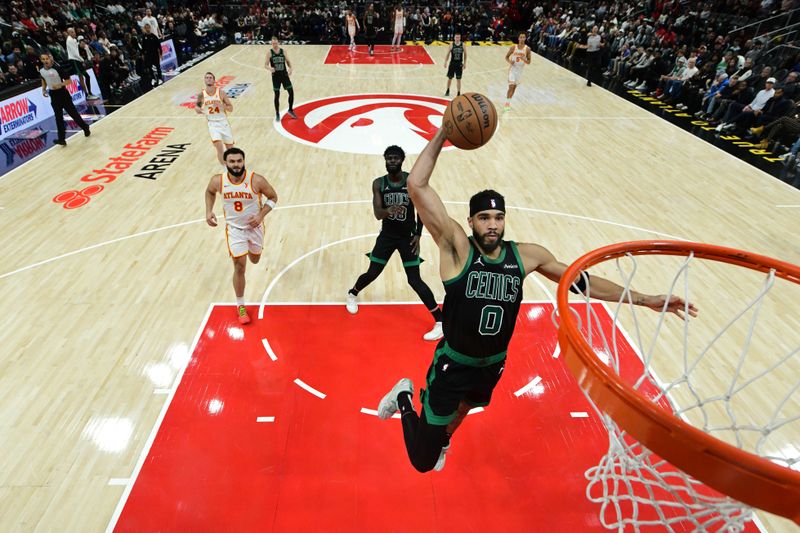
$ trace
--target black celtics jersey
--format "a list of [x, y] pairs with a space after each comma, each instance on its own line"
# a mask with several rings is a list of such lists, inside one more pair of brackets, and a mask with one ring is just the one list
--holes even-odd
[[451, 52], [452, 58], [452, 62], [460, 65], [463, 61], [464, 50], [463, 43], [457, 44], [453, 43]]
[[523, 296], [524, 268], [515, 241], [502, 241], [500, 255], [494, 260], [482, 255], [470, 237], [470, 249], [468, 259], [461, 273], [452, 280], [443, 281], [446, 293], [443, 308], [444, 320], [443, 324], [444, 338], [450, 349], [470, 358], [487, 358], [494, 356], [498, 360], [504, 357], [513, 333], [517, 316]]
[[397, 235], [410, 235], [414, 234], [416, 227], [415, 211], [408, 195], [407, 181], [408, 173], [402, 171], [402, 178], [400, 182], [396, 184], [391, 181], [388, 175], [385, 175], [380, 178], [380, 192], [382, 200], [382, 207], [385, 209], [391, 206], [400, 205], [402, 210], [396, 215], [392, 215], [382, 220], [382, 232], [385, 232]]
[[366, 33], [371, 35], [375, 33], [375, 12], [370, 12], [368, 9], [364, 16], [365, 29]]
[[277, 53], [271, 47], [270, 52], [270, 64], [275, 70], [275, 74], [281, 73], [286, 71], [285, 58], [284, 53], [281, 47]]

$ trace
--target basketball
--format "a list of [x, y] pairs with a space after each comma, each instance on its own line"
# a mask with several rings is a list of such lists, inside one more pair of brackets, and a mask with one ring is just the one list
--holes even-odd
[[475, 149], [487, 143], [491, 138], [495, 131], [497, 123], [497, 114], [493, 103], [485, 96], [478, 93], [470, 92], [456, 97], [450, 103], [445, 111], [443, 118], [443, 126], [445, 130], [447, 140], [458, 148], [468, 150]]

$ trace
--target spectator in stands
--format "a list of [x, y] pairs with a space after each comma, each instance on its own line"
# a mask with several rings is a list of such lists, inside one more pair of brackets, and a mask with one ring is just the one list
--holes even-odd
[[144, 32], [145, 26], [149, 24], [151, 33], [157, 38], [160, 39], [161, 33], [159, 26], [158, 20], [154, 17], [151, 9], [148, 7], [145, 11], [145, 16], [139, 21], [139, 25], [143, 33]]
[[714, 82], [716, 77], [713, 63], [708, 62], [704, 65], [695, 76], [691, 77], [684, 85], [681, 98], [681, 102], [674, 104], [677, 108], [683, 111], [689, 111], [693, 112], [701, 107], [701, 103], [703, 96], [709, 89]]
[[752, 101], [748, 105], [743, 105], [737, 102], [732, 103], [728, 108], [722, 122], [716, 129], [717, 132], [721, 132], [731, 130], [736, 128], [737, 124], [741, 122], [743, 127], [747, 127], [751, 124], [756, 111], [760, 114], [767, 103], [775, 93], [774, 86], [776, 79], [771, 77], [765, 80], [765, 88], [758, 92]]
[[656, 58], [652, 48], [648, 48], [640, 57], [639, 61], [631, 67], [629, 76], [631, 77], [624, 85], [630, 88], [635, 88], [638, 90], [642, 90], [646, 88], [646, 78]]
[[76, 37], [76, 32], [73, 27], [69, 27], [66, 32], [66, 45], [67, 57], [70, 67], [70, 74], [78, 75], [82, 89], [88, 98], [94, 99], [99, 98], [92, 93], [89, 77], [86, 71], [84, 64], [86, 59], [82, 56], [78, 40]]
[[25, 80], [24, 76], [22, 75], [14, 64], [10, 64], [7, 68], [7, 71], [5, 76], [10, 85], [17, 85], [23, 83]]
[[720, 123], [720, 119], [725, 116], [730, 105], [736, 103], [741, 104], [742, 108], [752, 101], [754, 92], [745, 81], [738, 80], [735, 85], [731, 83], [721, 91], [721, 95], [718, 102], [716, 110], [709, 121], [711, 125], [716, 125]]
[[787, 77], [784, 79], [783, 83], [784, 93], [787, 98], [791, 100], [797, 100], [800, 96], [800, 73], [796, 71], [793, 71], [788, 73]]
[[760, 74], [751, 76], [747, 81], [749, 86], [753, 89], [756, 93], [766, 88], [766, 80], [772, 77], [773, 70], [771, 66], [764, 66]]
[[729, 83], [737, 84], [738, 79], [736, 75], [729, 77], [726, 73], [718, 73], [714, 81], [707, 91], [703, 94], [700, 109], [695, 115], [696, 117], [703, 118], [712, 114], [715, 106], [720, 97], [722, 90], [727, 87]]
[[115, 101], [121, 94], [121, 87], [129, 75], [129, 69], [121, 57], [117, 46], [112, 44], [109, 54], [101, 60], [99, 68], [99, 82], [104, 94], [108, 96], [110, 100]]
[[667, 79], [664, 93], [657, 98], [661, 99], [666, 102], [671, 102], [679, 98], [686, 82], [698, 73], [698, 70], [695, 64], [695, 58], [693, 57], [687, 60], [686, 67], [681, 70], [677, 75]]

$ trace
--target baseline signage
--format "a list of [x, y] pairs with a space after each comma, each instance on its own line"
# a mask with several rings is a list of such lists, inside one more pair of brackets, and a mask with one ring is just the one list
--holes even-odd
[[172, 39], [168, 39], [168, 40], [161, 42], [161, 46], [162, 56], [160, 60], [162, 72], [170, 72], [178, 69], [179, 64], [174, 44]]
[[[26, 92], [0, 102], [0, 140], [10, 136], [35, 124], [54, 116], [49, 97], [43, 97], [40, 86]], [[79, 83], [78, 76], [72, 75], [70, 83], [66, 86], [75, 104], [82, 104], [86, 102], [86, 96]], [[100, 89], [92, 69], [88, 71], [91, 82], [91, 87]]]

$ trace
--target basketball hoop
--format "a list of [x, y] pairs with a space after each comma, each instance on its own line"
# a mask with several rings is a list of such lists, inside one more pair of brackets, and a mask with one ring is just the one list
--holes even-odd
[[[557, 301], [561, 323], [558, 336], [564, 360], [609, 432], [609, 449], [596, 466], [587, 470], [587, 498], [601, 504], [600, 518], [604, 526], [621, 530], [628, 526], [669, 525], [697, 530], [741, 531], [755, 507], [800, 522], [800, 372], [800, 332], [791, 331], [765, 339], [765, 350], [757, 353], [762, 334], [755, 334], [757, 324], [777, 327], [789, 313], [795, 326], [800, 308], [800, 266], [743, 251], [699, 243], [671, 241], [637, 241], [606, 246], [582, 256], [567, 269], [558, 288]], [[666, 307], [659, 313], [631, 305], [632, 280], [638, 270], [653, 273], [638, 264], [651, 261], [662, 263], [681, 261], [668, 289], [657, 292], [672, 295], [678, 287], [689, 302], [689, 272], [703, 276], [697, 298], [717, 296], [716, 286], [744, 293], [752, 277], [755, 295], [745, 305], [738, 297], [731, 302], [720, 297], [717, 305], [699, 305], [700, 317], [683, 322], [674, 316], [666, 319]], [[603, 326], [594, 306], [590, 305], [591, 285], [576, 307], [586, 311], [583, 326], [568, 302], [569, 284], [581, 271], [612, 259], [599, 269], [615, 266], [622, 280], [601, 274], [625, 287], [612, 316], [612, 325]], [[635, 333], [631, 335], [636, 371], [627, 370], [619, 355], [628, 340], [624, 326], [632, 324]], [[657, 340], [668, 337], [684, 340], [680, 351]], [[651, 292], [652, 276], [637, 283], [637, 290]], [[727, 264], [750, 270], [733, 269], [739, 277], [729, 277]], [[780, 279], [788, 281], [780, 290], [770, 291]], [[761, 322], [772, 311], [776, 315], [775, 322]], [[653, 334], [642, 335], [641, 329], [650, 326]], [[725, 271], [718, 284], [712, 275]], [[663, 380], [662, 373], [676, 373], [674, 377]]]

